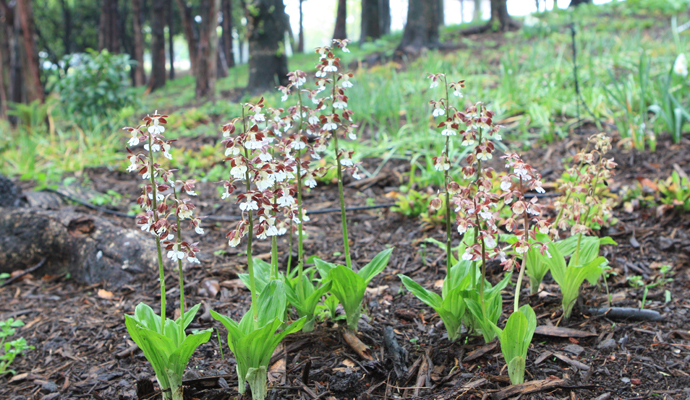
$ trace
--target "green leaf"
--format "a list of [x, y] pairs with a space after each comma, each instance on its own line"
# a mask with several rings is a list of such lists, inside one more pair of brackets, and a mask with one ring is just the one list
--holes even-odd
[[391, 255], [394, 248], [392, 247], [383, 251], [378, 254], [364, 267], [358, 271], [358, 275], [365, 281], [367, 285], [374, 277], [384, 270], [388, 263]]
[[501, 349], [507, 364], [510, 378], [512, 384], [524, 383], [524, 371], [528, 348], [536, 328], [536, 316], [530, 305], [525, 305], [511, 315], [507, 321], [505, 329], [500, 333], [499, 337], [501, 344]]
[[[270, 280], [271, 268], [270, 264], [258, 258], [252, 258], [254, 275], [255, 279], [255, 287], [258, 295], [261, 293]], [[245, 285], [248, 290], [251, 287], [248, 273], [242, 273], [237, 275]]]
[[361, 312], [362, 302], [367, 284], [365, 280], [346, 266], [340, 265], [330, 271], [329, 278], [333, 283], [331, 291], [338, 299], [343, 306], [346, 314], [348, 327], [353, 331], [357, 331], [357, 325]]
[[532, 294], [537, 293], [539, 286], [545, 275], [549, 270], [549, 263], [545, 260], [549, 257], [541, 254], [538, 248], [530, 248], [527, 252], [525, 258], [526, 274], [528, 275], [530, 282], [530, 291]]
[[319, 258], [315, 258], [314, 260], [315, 266], [319, 272], [320, 276], [321, 276], [322, 280], [328, 279], [331, 270], [337, 267], [339, 265], [332, 263], [331, 263], [324, 261]]
[[273, 280], [266, 285], [257, 298], [258, 314], [258, 325], [262, 326], [266, 325], [277, 318], [282, 322], [283, 321], [287, 305], [287, 299], [285, 291], [285, 286], [283, 282]]
[[411, 292], [420, 300], [427, 305], [433, 308], [436, 312], [443, 307], [443, 299], [437, 294], [422, 287], [421, 285], [405, 275], [399, 274], [400, 279], [406, 288]]

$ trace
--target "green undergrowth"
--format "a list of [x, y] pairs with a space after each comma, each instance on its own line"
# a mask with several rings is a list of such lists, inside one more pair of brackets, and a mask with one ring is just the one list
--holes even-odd
[[[430, 133], [435, 130], [427, 103], [430, 96], [426, 73], [440, 70], [449, 76], [467, 80], [467, 99], [487, 99], [489, 108], [496, 111], [496, 120], [505, 127], [504, 138], [528, 147], [557, 140], [567, 136], [577, 122], [577, 116], [599, 123], [602, 130], [616, 126], [624, 138], [633, 134], [644, 148], [654, 150], [654, 137], [671, 132], [670, 124], [682, 131], [689, 118], [673, 118], [674, 103], [663, 93], [670, 90], [681, 105], [687, 105], [690, 95], [686, 78], [668, 81], [669, 72], [678, 54], [687, 52], [687, 31], [673, 36], [670, 20], [675, 16], [680, 23], [688, 19], [687, 0], [656, 2], [649, 0], [630, 0], [626, 2], [541, 13], [525, 21], [523, 29], [513, 32], [465, 37], [459, 33], [469, 25], [442, 27], [441, 40], [458, 48], [451, 51], [429, 51], [414, 59], [393, 60], [394, 51], [402, 35], [398, 32], [366, 45], [352, 44], [340, 70], [363, 65], [355, 72], [354, 87], [348, 92], [349, 104], [360, 124], [360, 141], [350, 144], [360, 158], [377, 157], [383, 162], [396, 158], [411, 160], [415, 169], [409, 178], [421, 186], [439, 184], [443, 176], [434, 170], [430, 158], [441, 151], [440, 145]], [[184, 76], [169, 82], [160, 90], [146, 96], [141, 88], [136, 89], [141, 108], [106, 112], [86, 128], [77, 125], [56, 100], [46, 109], [49, 116], [35, 124], [11, 129], [2, 121], [0, 127], [5, 134], [0, 137], [1, 173], [46, 184], [55, 183], [64, 173], [77, 171], [86, 167], [121, 163], [119, 150], [127, 139], [119, 130], [126, 122], [157, 110], [171, 115], [169, 126], [182, 136], [220, 136], [220, 126], [239, 113], [239, 102], [258, 100], [241, 92], [248, 79], [247, 64], [230, 69], [229, 76], [217, 81], [217, 101], [198, 103], [194, 97], [194, 77]], [[575, 25], [578, 50], [578, 76], [584, 107], [575, 101], [570, 23]], [[313, 53], [290, 56], [288, 69], [313, 71]], [[186, 155], [184, 159], [188, 169], [200, 171], [213, 166], [213, 162]], [[269, 106], [282, 107], [278, 92], [264, 95]], [[361, 64], [374, 54], [382, 55], [374, 65]], [[641, 79], [640, 59], [645, 58], [645, 84]], [[462, 157], [464, 148], [450, 150], [450, 156]], [[661, 113], [648, 112], [647, 108], [657, 103]], [[213, 171], [208, 171], [207, 180], [215, 178]], [[670, 115], [662, 115], [665, 103]], [[373, 175], [378, 167], [364, 172]]]

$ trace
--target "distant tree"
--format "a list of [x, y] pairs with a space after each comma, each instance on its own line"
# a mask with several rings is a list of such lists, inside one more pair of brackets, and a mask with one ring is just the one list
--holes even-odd
[[346, 23], [347, 17], [347, 0], [338, 0], [336, 18], [334, 31], [333, 35], [333, 39], [346, 39], [347, 37]]
[[138, 63], [134, 68], [134, 86], [141, 86], [145, 85], [146, 80], [143, 61], [144, 47], [144, 41], [142, 29], [142, 24], [143, 14], [141, 8], [141, 0], [132, 0], [133, 39], [134, 44], [133, 47], [133, 59]]
[[217, 62], [218, 40], [217, 32], [218, 20], [218, 15], [220, 8], [220, 0], [207, 0], [201, 2], [201, 8], [200, 13], [201, 19], [197, 57], [196, 84], [196, 99], [206, 98], [213, 100], [215, 97], [215, 84], [217, 76]]
[[[304, 52], [304, 38], [303, 15], [303, 5], [302, 3], [306, 0], [299, 0], [299, 26], [298, 41], [297, 52], [302, 53]], [[344, 0], [339, 0], [338, 7], [338, 12], [340, 12], [340, 3]], [[336, 21], [336, 32], [337, 30], [337, 23]]]
[[379, 0], [361, 0], [361, 30], [360, 43], [362, 43], [380, 38], [382, 35], [380, 15], [380, 4]]
[[249, 73], [248, 88], [251, 93], [258, 93], [270, 90], [274, 90], [277, 85], [288, 85], [287, 76], [288, 71], [284, 40], [287, 28], [286, 24], [287, 20], [283, 0], [250, 0], [247, 4], [247, 22], [249, 49]]
[[578, 6], [582, 4], [591, 4], [592, 2], [592, 0], [571, 0], [571, 1], [568, 7], [573, 7]]
[[406, 53], [410, 52], [415, 53], [424, 48], [434, 48], [439, 46], [439, 25], [440, 25], [438, 8], [439, 2], [435, 0], [410, 0], [408, 6], [407, 22], [403, 34], [402, 40], [398, 47], [398, 51]]
[[481, 20], [482, 16], [481, 7], [482, 0], [474, 0], [474, 5], [472, 21], [475, 22]]
[[30, 0], [16, 0], [20, 28], [21, 30], [21, 38], [23, 45], [20, 51], [23, 51], [22, 56], [22, 61], [24, 76], [25, 99], [27, 103], [37, 100], [43, 103], [45, 99], [44, 91], [41, 82], [37, 46], [34, 38], [35, 34], [32, 6]]
[[380, 9], [379, 13], [381, 33], [384, 35], [390, 33], [391, 25], [391, 15], [390, 0], [379, 0]]
[[107, 50], [111, 53], [116, 54], [120, 53], [122, 42], [122, 33], [120, 29], [120, 17], [118, 0], [102, 0], [99, 26], [98, 45], [98, 50]]
[[193, 23], [192, 8], [186, 4], [185, 0], [177, 0], [177, 5], [179, 10], [183, 28], [183, 30], [187, 44], [190, 62], [190, 68], [192, 75], [196, 75], [197, 65], [197, 39], [193, 27]]
[[164, 86], [166, 81], [166, 73], [165, 36], [164, 32], [165, 22], [165, 6], [166, 0], [152, 0], [151, 7], [151, 56], [152, 64], [151, 75], [149, 83], [149, 91], [153, 91]]
[[233, 19], [232, 0], [222, 0], [221, 10], [222, 14], [222, 45], [223, 53], [228, 68], [234, 67], [235, 63], [233, 49]]
[[168, 40], [169, 62], [169, 80], [175, 80], [174, 59], [174, 18], [173, 9], [174, 5], [172, 1], [167, 1], [166, 13], [168, 29]]
[[462, 34], [476, 34], [491, 30], [492, 31], [507, 31], [511, 29], [515, 29], [520, 27], [519, 23], [510, 17], [507, 11], [507, 0], [490, 0], [491, 10], [491, 17], [488, 23], [483, 25], [469, 28], [464, 30]]

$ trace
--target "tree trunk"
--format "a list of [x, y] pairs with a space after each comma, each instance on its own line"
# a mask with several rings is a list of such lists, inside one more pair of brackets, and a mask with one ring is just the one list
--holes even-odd
[[441, 27], [445, 24], [444, 5], [444, 0], [437, 0], [438, 2], [438, 22]]
[[184, 36], [187, 41], [187, 49], [189, 52], [189, 68], [194, 76], [196, 76], [197, 50], [197, 40], [194, 34], [194, 29], [192, 25], [192, 8], [187, 6], [183, 0], [177, 0], [177, 7], [180, 11], [180, 18], [182, 21], [182, 29], [184, 32]]
[[592, 0], [571, 0], [571, 1], [568, 7], [570, 7], [569, 8], [578, 6], [582, 4], [591, 4], [592, 2]]
[[9, 85], [10, 81], [10, 72], [11, 68], [10, 59], [10, 38], [12, 34], [11, 29], [13, 24], [12, 17], [13, 19], [12, 12], [4, 1], [5, 0], [0, 0], [0, 20], [4, 21], [4, 24], [0, 25], [0, 118], [7, 118], [8, 104], [10, 96], [10, 89]]
[[118, 0], [102, 0], [99, 28], [99, 51], [105, 49], [114, 54], [119, 54], [121, 47], [121, 36], [119, 20]]
[[217, 56], [216, 58], [217, 62], [216, 73], [217, 78], [224, 78], [228, 76], [228, 67], [224, 52], [223, 38], [222, 36], [218, 38]]
[[288, 70], [284, 44], [284, 40], [286, 29], [285, 23], [286, 21], [283, 0], [252, 0], [247, 9], [247, 22], [249, 49], [249, 71], [248, 90], [252, 93], [258, 93], [275, 89], [276, 85], [288, 85], [287, 76]]
[[429, 1], [425, 0], [409, 0], [407, 22], [404, 30], [402, 40], [397, 50], [406, 53], [417, 53], [423, 48], [431, 48], [438, 47], [439, 43], [439, 22], [438, 1], [434, 0]]
[[198, 50], [196, 82], [196, 96], [197, 100], [204, 98], [213, 100], [215, 95], [215, 86], [217, 71], [217, 60], [218, 38], [216, 29], [218, 25], [217, 20], [220, 7], [220, 0], [210, 0], [202, 2], [200, 13], [202, 19], [200, 29]]
[[168, 39], [169, 61], [169, 80], [175, 80], [174, 59], [174, 26], [173, 9], [174, 5], [172, 1], [168, 0], [167, 5], [166, 15], [168, 20], [167, 22], [168, 28]]
[[141, 0], [132, 0], [132, 14], [133, 24], [134, 46], [134, 60], [138, 63], [134, 68], [134, 86], [141, 86], [145, 85], [146, 79], [145, 75], [143, 58], [144, 50], [144, 42], [142, 30], [142, 23]]
[[165, 22], [165, 0], [153, 0], [151, 7], [151, 53], [152, 67], [149, 85], [149, 91], [153, 91], [164, 86], [166, 81], [166, 73], [165, 36], [164, 32]]
[[379, 14], [381, 34], [385, 35], [390, 33], [391, 25], [391, 15], [390, 0], [379, 0], [379, 7], [380, 5]]
[[518, 25], [509, 15], [507, 11], [507, 0], [491, 0], [491, 18], [488, 25], [494, 31], [506, 31], [512, 28], [518, 27]]
[[[304, 0], [299, 0], [299, 26], [298, 41], [297, 52], [299, 53], [303, 53], [304, 51], [304, 37], [303, 14], [303, 8], [302, 8]], [[340, 6], [340, 2], [338, 6], [339, 8]], [[337, 21], [336, 24], [337, 26]]]
[[480, 21], [482, 19], [482, 15], [481, 6], [482, 0], [474, 0], [474, 6], [473, 13], [472, 22]]
[[17, 0], [17, 9], [21, 27], [23, 43], [22, 61], [26, 94], [26, 102], [29, 103], [35, 100], [39, 100], [42, 104], [46, 98], [41, 84], [38, 57], [38, 53], [34, 36], [34, 27], [33, 14], [30, 0]]
[[222, 0], [221, 10], [223, 19], [222, 26], [222, 38], [223, 52], [228, 69], [235, 66], [233, 46], [233, 38], [232, 33], [233, 27], [232, 0]]
[[[347, 37], [346, 23], [347, 15], [347, 0], [338, 0], [337, 11], [333, 39], [346, 39]], [[302, 31], [302, 27], [300, 27], [300, 32]]]
[[[66, 2], [66, 0], [60, 0], [62, 11], [63, 21], [64, 25], [63, 38], [63, 44], [64, 54], [72, 54], [72, 44], [71, 31], [72, 26], [71, 15], [71, 11], [69, 6]], [[67, 65], [64, 66], [66, 71], [68, 69]]]
[[361, 5], [361, 30], [360, 43], [364, 43], [367, 41], [372, 41], [381, 37], [380, 21], [379, 14], [380, 9], [379, 0], [362, 0]]

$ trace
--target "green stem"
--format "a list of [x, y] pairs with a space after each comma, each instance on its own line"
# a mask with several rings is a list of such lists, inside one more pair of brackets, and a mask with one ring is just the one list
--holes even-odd
[[[248, 272], [250, 280], [250, 286], [252, 309], [255, 330], [259, 328], [258, 323], [258, 305], [256, 289], [255, 276], [253, 266], [252, 248], [253, 228], [253, 218], [252, 211], [248, 209], [248, 231], [247, 254]], [[246, 186], [246, 192], [248, 195], [250, 190], [249, 157], [249, 150], [244, 146], [245, 160], [247, 167], [245, 174]], [[243, 104], [242, 111], [243, 128], [245, 133], [247, 132], [247, 127], [244, 106]]]
[[[182, 260], [178, 258], [178, 268], [180, 288], [180, 325], [179, 323], [180, 339], [184, 338], [184, 331], [185, 309], [184, 288], [184, 284], [182, 264]], [[178, 247], [182, 241], [181, 238], [181, 231], [179, 214], [176, 211], [175, 216], [176, 216], [177, 234], [177, 245]], [[175, 185], [173, 182], [172, 186], [174, 198], [177, 200], [179, 200]], [[179, 252], [179, 247], [177, 249]]]
[[[154, 228], [154, 234], [156, 243], [159, 271], [160, 286], [161, 294], [161, 334], [164, 334], [166, 315], [166, 299], [165, 276], [162, 254], [160, 238], [156, 233]], [[157, 187], [154, 176], [155, 171], [154, 168], [154, 153], [152, 150], [152, 136], [150, 133], [148, 137], [149, 155], [149, 168], [150, 182], [152, 186], [152, 204], [154, 223], [158, 221], [157, 200]]]
[[[303, 275], [304, 262], [303, 239], [304, 234], [303, 231], [303, 220], [302, 222], [303, 214], [302, 181], [301, 158], [301, 150], [298, 150], [296, 159], [297, 163], [297, 178], [298, 214], [300, 222], [298, 229], [298, 274], [297, 276], [298, 280], [297, 284], [300, 298], [303, 296], [304, 290], [302, 279]], [[303, 126], [303, 113], [301, 91], [298, 90], [298, 111], [299, 119], [298, 134], [302, 136]], [[289, 239], [292, 240], [292, 235]]]
[[[445, 200], [446, 210], [446, 247], [447, 275], [446, 279], [452, 284], [452, 247], [451, 224], [451, 213], [449, 187], [449, 171], [444, 169]], [[449, 106], [448, 85], [445, 77], [443, 75], [446, 98], [445, 110], [446, 118], [448, 120]], [[449, 153], [450, 149], [450, 137], [446, 135], [445, 148], [445, 156], [450, 164], [450, 157]]]
[[[341, 211], [341, 221], [344, 244], [344, 250], [347, 268], [352, 268], [349, 246], [347, 228], [346, 213], [345, 208], [344, 193], [342, 177], [342, 173], [340, 160], [338, 156], [339, 151], [337, 131], [337, 127], [333, 133], [337, 173], [339, 196]], [[335, 86], [336, 88], [335, 71], [333, 74], [332, 97], [332, 115], [335, 114], [335, 108], [333, 107], [333, 103], [335, 100]]]
[[[527, 253], [525, 252], [522, 257], [520, 269], [516, 286], [514, 300], [514, 312], [517, 312], [519, 309], [519, 300], [522, 281], [525, 273]], [[523, 240], [529, 244], [529, 219], [526, 209], [523, 213], [524, 235]], [[523, 195], [522, 201], [524, 202], [523, 182], [520, 176], [519, 178], [519, 185], [520, 191]], [[528, 249], [529, 252], [529, 246]]]

